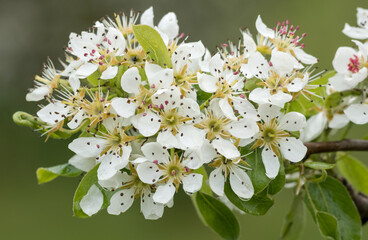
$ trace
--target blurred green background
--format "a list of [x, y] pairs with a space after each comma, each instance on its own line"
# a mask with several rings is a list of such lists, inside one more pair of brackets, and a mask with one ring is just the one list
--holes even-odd
[[[352, 46], [353, 44], [341, 31], [345, 22], [356, 25], [356, 7], [368, 8], [368, 2], [348, 0], [281, 0], [275, 1], [257, 0], [253, 1], [229, 0], [209, 0], [205, 1], [193, 0], [177, 1], [171, 0], [151, 1], [129, 0], [80, 1], [44, 0], [0, 0], [0, 50], [1, 54], [0, 63], [1, 72], [0, 87], [1, 130], [0, 135], [1, 156], [0, 179], [1, 188], [0, 207], [0, 239], [104, 239], [108, 238], [117, 239], [218, 239], [217, 235], [203, 225], [197, 217], [189, 198], [182, 193], [176, 196], [174, 209], [165, 209], [164, 217], [157, 221], [146, 221], [140, 213], [137, 204], [125, 214], [116, 217], [107, 215], [105, 211], [89, 219], [78, 219], [72, 216], [72, 197], [80, 179], [58, 179], [46, 185], [37, 185], [35, 174], [36, 168], [50, 166], [66, 162], [72, 154], [67, 147], [68, 141], [49, 140], [46, 144], [43, 138], [28, 129], [19, 127], [12, 123], [11, 116], [17, 110], [35, 112], [37, 108], [34, 103], [27, 103], [25, 99], [26, 89], [32, 86], [33, 76], [40, 73], [41, 68], [48, 55], [56, 63], [58, 58], [63, 58], [63, 46], [67, 43], [70, 32], [79, 32], [94, 24], [95, 20], [122, 10], [126, 12], [133, 8], [137, 11], [143, 11], [152, 5], [156, 16], [155, 23], [167, 12], [174, 11], [178, 16], [181, 32], [189, 34], [192, 41], [201, 40], [212, 51], [219, 45], [229, 39], [235, 41], [240, 37], [239, 28], [248, 27], [255, 34], [254, 25], [257, 15], [261, 14], [265, 23], [271, 27], [279, 20], [289, 19], [292, 24], [301, 26], [301, 31], [309, 34], [305, 40], [307, 52], [319, 57], [321, 69], [332, 68], [331, 63], [336, 49], [343, 45]], [[284, 190], [276, 197], [275, 206], [263, 217], [239, 215], [241, 227], [241, 239], [278, 239], [283, 219], [291, 203], [292, 190]], [[308, 222], [303, 239], [321, 239], [317, 230], [308, 213]], [[367, 128], [354, 128], [350, 137], [360, 137], [367, 132]], [[364, 239], [368, 239], [368, 226], [364, 226]], [[367, 162], [367, 153], [362, 153], [358, 155]]]

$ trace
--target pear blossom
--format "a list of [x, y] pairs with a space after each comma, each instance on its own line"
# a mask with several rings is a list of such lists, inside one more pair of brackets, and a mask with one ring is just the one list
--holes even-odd
[[215, 93], [212, 98], [220, 98], [219, 104], [220, 108], [225, 116], [232, 120], [236, 120], [237, 118], [234, 113], [234, 109], [238, 111], [241, 115], [245, 112], [253, 112], [253, 107], [245, 97], [243, 89], [244, 85], [244, 77], [240, 76], [239, 72], [234, 72], [228, 68], [224, 69], [225, 63], [221, 58], [221, 55], [217, 53], [216, 55], [211, 58], [209, 62], [209, 66], [210, 74], [204, 73], [198, 73], [197, 76], [199, 87], [205, 92], [211, 93]]
[[274, 179], [278, 174], [280, 166], [279, 157], [280, 159], [282, 153], [283, 158], [293, 162], [298, 162], [303, 159], [307, 151], [307, 149], [301, 140], [290, 136], [290, 132], [300, 131], [306, 124], [305, 116], [297, 112], [290, 112], [284, 115], [281, 114], [279, 107], [265, 104], [259, 106], [258, 110], [260, 117], [262, 120], [259, 125], [260, 129], [258, 136], [254, 136], [256, 140], [252, 147], [252, 149], [263, 147], [262, 154], [262, 160], [265, 166], [266, 174], [270, 179]]
[[55, 69], [54, 65], [50, 59], [48, 59], [47, 64], [44, 64], [44, 68], [42, 73], [42, 77], [37, 75], [35, 77], [35, 84], [34, 88], [30, 89], [29, 93], [27, 93], [26, 98], [27, 101], [39, 101], [52, 94], [53, 90], [58, 87], [60, 76], [61, 78], [60, 72]]
[[368, 39], [368, 24], [367, 26], [368, 18], [368, 11], [367, 9], [359, 8], [358, 6], [357, 11], [357, 23], [358, 27], [353, 27], [346, 23], [342, 32], [346, 35], [351, 38], [358, 39]]
[[71, 142], [68, 147], [71, 150], [79, 156], [86, 158], [94, 157], [101, 163], [97, 171], [98, 180], [105, 180], [113, 176], [121, 169], [127, 166], [132, 149], [130, 142], [135, 140], [136, 137], [127, 135], [127, 127], [123, 127], [121, 123], [116, 118], [115, 120], [111, 118], [103, 122], [107, 132], [99, 131], [92, 137], [79, 137]]
[[137, 167], [137, 173], [142, 182], [149, 184], [153, 184], [157, 185], [156, 191], [153, 195], [153, 201], [163, 204], [166, 204], [173, 199], [175, 193], [182, 183], [184, 191], [191, 195], [201, 189], [203, 176], [197, 173], [192, 173], [192, 169], [189, 166], [191, 161], [197, 161], [198, 159], [189, 157], [189, 158], [180, 157], [176, 154], [171, 157], [165, 147], [158, 143], [147, 143], [141, 148], [144, 155], [142, 158], [144, 162], [140, 163]]
[[366, 100], [365, 102], [357, 104], [352, 104], [345, 109], [344, 112], [344, 113], [349, 120], [354, 123], [360, 125], [368, 123], [368, 101]]
[[263, 22], [259, 14], [256, 23], [256, 28], [260, 35], [268, 39], [271, 44], [271, 49], [284, 52], [295, 58], [305, 64], [313, 64], [317, 63], [317, 58], [311, 55], [306, 53], [303, 49], [305, 47], [305, 43], [301, 44], [301, 40], [307, 35], [304, 32], [301, 36], [297, 36], [296, 33], [299, 29], [299, 26], [294, 27], [294, 25], [290, 25], [289, 21], [282, 22], [281, 24], [278, 22], [276, 27], [273, 29], [268, 28]]
[[175, 13], [171, 12], [168, 13], [162, 17], [157, 26], [158, 27], [155, 27], [154, 22], [154, 18], [153, 7], [150, 7], [142, 13], [140, 21], [141, 24], [147, 25], [155, 28], [161, 35], [161, 36], [166, 44], [167, 44], [179, 35], [179, 27], [177, 18]]
[[[140, 198], [140, 206], [141, 211], [146, 219], [154, 220], [162, 217], [164, 210], [164, 205], [153, 201], [153, 197], [155, 189], [152, 185], [147, 184], [141, 181], [138, 176], [134, 163], [129, 166], [130, 173], [124, 172], [119, 172], [112, 176], [113, 180], [109, 180], [114, 187], [115, 192], [110, 201], [110, 205], [108, 206], [107, 211], [109, 214], [118, 215], [128, 210], [132, 205], [135, 199]], [[109, 186], [107, 183], [103, 183], [104, 187]]]
[[245, 160], [241, 160], [240, 156], [229, 159], [222, 155], [218, 155], [216, 159], [209, 166], [216, 168], [210, 173], [209, 180], [209, 184], [212, 190], [216, 194], [221, 197], [225, 196], [224, 193], [224, 185], [229, 176], [230, 185], [232, 189], [240, 198], [245, 199], [249, 199], [253, 196], [254, 192], [254, 188], [252, 183], [249, 177], [246, 172], [247, 164], [243, 161]]
[[368, 76], [368, 71], [367, 67], [368, 65], [367, 60], [368, 54], [368, 50], [366, 45], [364, 45], [360, 42], [353, 40], [353, 41], [358, 47], [358, 51], [352, 48], [348, 47], [339, 47], [337, 51], [333, 60], [333, 66], [337, 73], [329, 79], [329, 81], [334, 89], [338, 91], [342, 91], [351, 89], [357, 86], [361, 82]]

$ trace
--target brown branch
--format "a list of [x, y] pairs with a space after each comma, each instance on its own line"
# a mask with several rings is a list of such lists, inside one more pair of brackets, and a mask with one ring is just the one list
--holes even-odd
[[307, 159], [311, 154], [320, 153], [332, 152], [343, 151], [368, 151], [368, 140], [346, 139], [340, 141], [324, 142], [307, 142], [303, 144], [308, 148], [306, 155], [304, 159]]
[[348, 183], [346, 179], [342, 178], [341, 181], [344, 184], [348, 191], [352, 199], [356, 206], [361, 218], [362, 225], [364, 225], [368, 220], [368, 197], [365, 195], [359, 192], [355, 191], [351, 185], [351, 184]]
[[[368, 140], [345, 139], [340, 141], [324, 142], [308, 142], [304, 143], [308, 150], [304, 159], [305, 161], [311, 154], [332, 152], [343, 151], [368, 151]], [[368, 220], [368, 197], [361, 193], [354, 190], [352, 186], [348, 183], [346, 179], [342, 178], [341, 181], [344, 184], [357, 208], [361, 218], [362, 224], [363, 226]]]

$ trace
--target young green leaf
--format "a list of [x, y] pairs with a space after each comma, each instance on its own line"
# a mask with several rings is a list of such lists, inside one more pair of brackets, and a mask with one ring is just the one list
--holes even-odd
[[316, 216], [317, 224], [319, 228], [322, 235], [327, 239], [340, 239], [339, 237], [338, 224], [337, 219], [332, 215], [326, 212], [318, 211], [316, 214]]
[[143, 48], [149, 55], [152, 61], [163, 67], [172, 67], [171, 59], [167, 48], [159, 33], [151, 27], [146, 25], [134, 25], [133, 28], [134, 35]]
[[99, 85], [99, 81], [100, 81], [99, 79], [101, 76], [100, 72], [97, 69], [96, 71], [87, 77], [88, 82], [94, 87], [100, 86]]
[[321, 162], [317, 161], [308, 160], [304, 162], [304, 164], [306, 167], [318, 170], [326, 170], [331, 169], [335, 167], [335, 164], [331, 163], [329, 163]]
[[347, 155], [343, 155], [342, 157], [338, 158], [337, 163], [337, 167], [340, 172], [348, 181], [355, 189], [367, 195], [368, 195], [368, 168], [362, 163], [357, 159], [351, 156]]
[[246, 213], [258, 216], [266, 214], [268, 210], [273, 206], [274, 200], [267, 196], [267, 189], [266, 189], [262, 192], [258, 194], [253, 196], [250, 200], [245, 201], [239, 198], [233, 191], [230, 185], [228, 180], [225, 185], [225, 192], [226, 196], [232, 204], [233, 204], [238, 208]]
[[[212, 196], [212, 191], [209, 185], [208, 184], [208, 175], [204, 167], [203, 166], [193, 171], [196, 173], [198, 173], [202, 175], [203, 177], [201, 190], [202, 192]], [[191, 199], [198, 215], [201, 220], [206, 227], [207, 225], [207, 224], [200, 212], [196, 201], [196, 194], [198, 193], [196, 193], [191, 196]]]
[[303, 202], [303, 195], [301, 192], [299, 195], [295, 196], [291, 207], [289, 211], [284, 220], [284, 221], [281, 233], [280, 240], [297, 240], [301, 238], [302, 236], [306, 221], [305, 214], [305, 210]]
[[327, 177], [325, 182], [321, 182], [307, 183], [306, 186], [305, 202], [315, 221], [318, 222], [317, 213], [320, 212], [325, 212], [330, 214], [337, 219], [338, 229], [340, 234], [341, 240], [361, 240], [361, 222], [359, 214], [347, 190], [338, 179]]
[[49, 182], [60, 176], [67, 177], [74, 177], [79, 175], [83, 172], [82, 171], [69, 164], [63, 164], [55, 166], [46, 168], [38, 168], [36, 172], [37, 179], [39, 184]]
[[207, 225], [211, 228], [217, 233], [224, 239], [228, 239], [230, 240], [238, 238], [239, 234], [239, 224], [234, 214], [226, 205], [215, 198], [207, 194], [201, 192], [197, 192], [195, 198], [195, 200], [198, 207], [199, 212], [202, 216]]

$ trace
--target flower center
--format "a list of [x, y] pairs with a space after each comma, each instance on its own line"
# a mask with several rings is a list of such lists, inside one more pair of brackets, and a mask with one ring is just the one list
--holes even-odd
[[274, 141], [276, 137], [276, 131], [274, 129], [268, 128], [264, 130], [263, 133], [264, 140], [266, 143], [270, 143]]
[[357, 55], [354, 55], [354, 57], [349, 59], [348, 70], [352, 72], [352, 73], [356, 73], [359, 72], [360, 68], [360, 64], [359, 59]]

